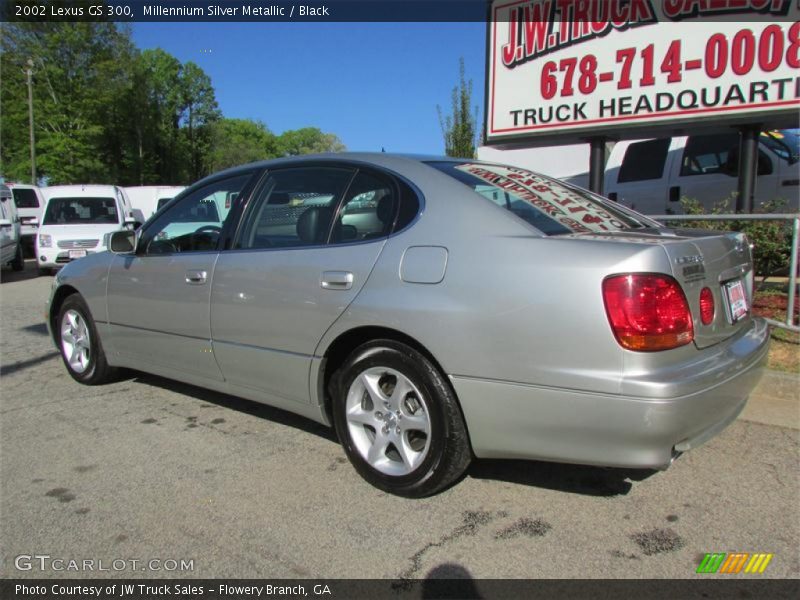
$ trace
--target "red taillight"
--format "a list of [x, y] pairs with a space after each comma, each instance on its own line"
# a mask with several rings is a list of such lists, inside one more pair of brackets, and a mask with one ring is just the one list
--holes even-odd
[[700, 314], [702, 325], [708, 325], [713, 321], [715, 310], [715, 305], [712, 291], [707, 286], [701, 290], [699, 304], [700, 302]]
[[685, 295], [676, 280], [666, 275], [644, 274], [629, 274], [609, 277], [603, 281], [603, 297], [608, 318], [617, 339], [624, 348], [639, 351], [654, 351], [671, 349], [690, 343], [693, 339], [693, 331], [692, 318]]

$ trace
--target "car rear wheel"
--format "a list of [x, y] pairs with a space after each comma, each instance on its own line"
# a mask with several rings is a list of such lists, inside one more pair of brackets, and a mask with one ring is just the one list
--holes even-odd
[[77, 294], [73, 294], [65, 299], [59, 312], [57, 327], [58, 343], [64, 363], [73, 379], [87, 385], [96, 385], [108, 382], [116, 376], [116, 369], [108, 365], [94, 322], [83, 298]]
[[455, 396], [445, 378], [425, 356], [407, 345], [388, 340], [379, 340], [362, 345], [351, 354], [334, 379], [334, 419], [339, 438], [350, 460], [361, 476], [376, 487], [394, 494], [409, 497], [423, 497], [439, 492], [460, 478], [472, 459], [465, 425]]

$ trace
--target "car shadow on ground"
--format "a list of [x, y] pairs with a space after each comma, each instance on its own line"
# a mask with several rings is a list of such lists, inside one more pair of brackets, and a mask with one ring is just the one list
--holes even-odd
[[[475, 459], [464, 477], [508, 482], [522, 485], [591, 496], [607, 497], [627, 494], [633, 487], [632, 482], [642, 481], [659, 471], [649, 470], [610, 468], [520, 460], [497, 460]], [[129, 380], [175, 392], [195, 399], [303, 431], [337, 444], [338, 439], [333, 429], [287, 411], [222, 393], [145, 373], [130, 372]]]
[[45, 336], [49, 336], [49, 332], [45, 323], [39, 323], [34, 325], [26, 326], [19, 329], [25, 332]]
[[0, 284], [13, 283], [37, 278], [39, 275], [38, 268], [34, 259], [25, 260], [24, 268], [22, 271], [16, 272], [9, 268], [3, 268], [0, 274]]
[[478, 479], [488, 479], [583, 495], [607, 497], [627, 494], [632, 489], [634, 481], [641, 481], [659, 472], [652, 469], [632, 469], [612, 468], [521, 460], [499, 460], [475, 459], [466, 476]]
[[333, 429], [311, 420], [280, 409], [234, 396], [218, 392], [149, 374], [136, 372], [130, 372], [130, 380], [161, 388], [225, 408], [283, 425], [301, 430], [338, 444], [338, 439]]

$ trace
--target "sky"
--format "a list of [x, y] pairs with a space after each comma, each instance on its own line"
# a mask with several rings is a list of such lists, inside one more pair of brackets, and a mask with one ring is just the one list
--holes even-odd
[[210, 76], [224, 117], [260, 120], [276, 133], [311, 125], [339, 136], [349, 150], [444, 154], [444, 145], [436, 107], [439, 103], [446, 115], [450, 112], [452, 88], [458, 83], [459, 58], [464, 57], [467, 80], [473, 81], [473, 104], [482, 110], [484, 98], [485, 23], [134, 23], [133, 38], [140, 50], [160, 47], [183, 62], [194, 61]]

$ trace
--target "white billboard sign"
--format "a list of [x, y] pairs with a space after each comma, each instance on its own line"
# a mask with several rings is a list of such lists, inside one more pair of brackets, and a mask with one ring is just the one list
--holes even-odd
[[488, 143], [536, 137], [584, 137], [604, 135], [627, 128], [658, 128], [752, 117], [753, 121], [776, 114], [797, 115], [800, 107], [800, 16], [797, 0], [497, 0], [492, 3], [488, 39], [486, 129]]

